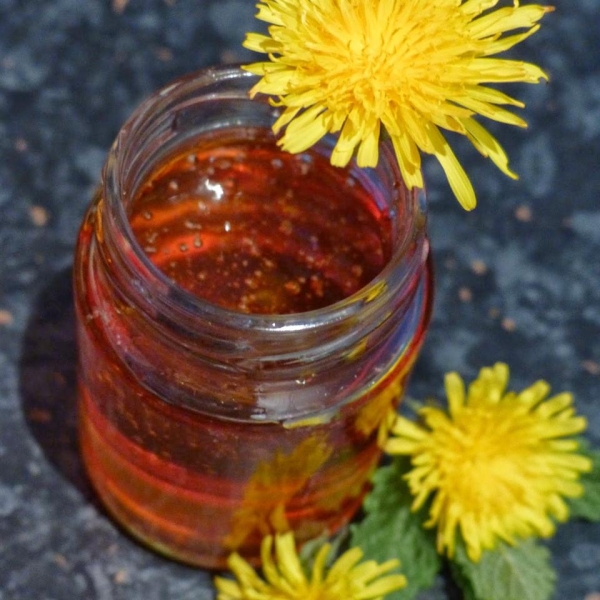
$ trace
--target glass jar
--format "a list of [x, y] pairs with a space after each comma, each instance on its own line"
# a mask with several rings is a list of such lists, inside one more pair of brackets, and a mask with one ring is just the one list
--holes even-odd
[[[110, 513], [132, 534], [166, 555], [207, 568], [221, 568], [232, 549], [256, 563], [261, 536], [274, 531], [294, 530], [300, 543], [336, 530], [348, 523], [359, 507], [379, 458], [389, 411], [397, 406], [430, 320], [432, 289], [423, 194], [404, 187], [390, 146], [383, 142], [377, 169], [335, 169], [328, 162], [332, 139], [297, 157], [280, 151], [270, 130], [278, 111], [265, 99], [247, 97], [255, 77], [232, 66], [209, 69], [178, 80], [146, 100], [123, 127], [106, 161], [101, 185], [84, 220], [78, 242], [74, 272], [79, 357], [80, 423], [82, 453], [90, 478]], [[232, 300], [239, 285], [248, 286]]]

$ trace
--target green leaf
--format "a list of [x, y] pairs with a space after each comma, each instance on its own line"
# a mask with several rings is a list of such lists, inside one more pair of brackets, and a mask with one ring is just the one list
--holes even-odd
[[592, 449], [586, 444], [582, 444], [580, 454], [586, 456], [592, 460], [593, 466], [591, 472], [582, 474], [580, 478], [580, 481], [584, 488], [584, 493], [582, 497], [578, 498], [571, 498], [567, 500], [572, 518], [581, 518], [596, 522], [600, 521], [600, 451], [596, 449]]
[[363, 506], [366, 516], [364, 520], [351, 528], [351, 545], [360, 547], [365, 554], [365, 558], [382, 562], [394, 558], [401, 560], [400, 571], [407, 577], [408, 583], [405, 588], [386, 596], [386, 600], [411, 600], [421, 591], [431, 586], [440, 568], [441, 561], [436, 551], [434, 532], [423, 528], [424, 512], [413, 513], [410, 509], [412, 497], [403, 476], [411, 467], [407, 459], [396, 459], [392, 465], [379, 468], [373, 477], [374, 488], [365, 501]]
[[556, 580], [556, 574], [550, 562], [550, 551], [531, 538], [520, 542], [516, 547], [500, 542], [494, 550], [484, 552], [479, 562], [475, 563], [469, 559], [462, 541], [457, 544], [456, 553], [451, 565], [457, 582], [465, 591], [465, 597], [474, 600], [548, 600], [552, 596]]
[[454, 582], [461, 590], [463, 593], [462, 600], [478, 600], [474, 593], [472, 586], [470, 582], [464, 575], [456, 563], [450, 562], [450, 568]]
[[324, 534], [315, 539], [306, 542], [301, 548], [299, 554], [300, 561], [306, 573], [311, 573], [315, 559], [319, 551], [325, 543], [329, 543], [331, 547], [327, 560], [327, 564], [331, 565], [342, 552], [341, 548], [346, 545], [349, 534], [348, 526], [341, 529], [337, 534], [332, 537]]

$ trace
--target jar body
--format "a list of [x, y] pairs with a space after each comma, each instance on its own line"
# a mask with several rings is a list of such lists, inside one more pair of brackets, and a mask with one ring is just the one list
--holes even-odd
[[[219, 110], [234, 97], [235, 128], [256, 121], [253, 103], [241, 94], [253, 81], [232, 69], [200, 74], [158, 94], [132, 118], [109, 157], [103, 183], [82, 224], [76, 255], [75, 286], [79, 356], [80, 431], [83, 457], [95, 488], [113, 516], [138, 538], [171, 557], [209, 568], [222, 568], [229, 553], [235, 549], [256, 563], [261, 537], [273, 531], [294, 530], [300, 543], [333, 531], [348, 523], [359, 507], [380, 456], [379, 442], [386, 432], [386, 415], [397, 406], [424, 336], [431, 310], [431, 281], [421, 200], [381, 177], [372, 190], [386, 199], [395, 218], [410, 221], [410, 231], [395, 235], [392, 263], [365, 289], [331, 306], [294, 315], [245, 315], [201, 301], [155, 269], [130, 231], [128, 203], [156, 160], [157, 148], [196, 143], [188, 133], [192, 128], [218, 142], [221, 129], [230, 131], [233, 122], [214, 117], [214, 105], [205, 100], [219, 95]], [[264, 102], [260, 107], [261, 126], [274, 115]], [[190, 98], [202, 98], [200, 117]], [[410, 209], [394, 206], [401, 196]], [[163, 131], [156, 122], [170, 124]]]

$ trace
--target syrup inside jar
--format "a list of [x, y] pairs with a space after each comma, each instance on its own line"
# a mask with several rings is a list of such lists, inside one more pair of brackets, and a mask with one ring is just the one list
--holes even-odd
[[281, 152], [271, 132], [258, 129], [231, 130], [228, 137], [221, 130], [217, 140], [206, 135], [163, 159], [146, 177], [130, 206], [129, 220], [134, 234], [150, 261], [175, 283], [198, 297], [222, 307], [244, 313], [265, 314], [288, 314], [308, 311], [330, 305], [351, 295], [366, 285], [381, 271], [391, 255], [391, 226], [388, 210], [376, 205], [373, 196], [349, 169], [332, 167], [327, 156], [313, 150], [296, 155]]

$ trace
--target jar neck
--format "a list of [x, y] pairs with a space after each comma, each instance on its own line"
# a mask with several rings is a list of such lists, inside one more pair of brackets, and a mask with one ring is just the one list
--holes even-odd
[[[270, 128], [278, 112], [264, 99], [249, 100], [248, 91], [257, 78], [236, 68], [225, 67], [209, 69], [182, 79], [159, 91], [144, 102], [123, 127], [110, 152], [103, 174], [103, 205], [99, 217], [103, 240], [99, 252], [101, 261], [110, 267], [110, 276], [116, 290], [125, 303], [135, 308], [157, 335], [177, 339], [194, 357], [249, 371], [276, 365], [293, 368], [310, 363], [327, 363], [331, 356], [350, 355], [365, 344], [375, 345], [397, 327], [399, 319], [409, 309], [422, 277], [428, 252], [424, 194], [419, 190], [408, 191], [402, 181], [392, 147], [386, 141], [381, 144], [379, 166], [374, 169], [356, 169], [356, 177], [373, 194], [378, 205], [387, 207], [392, 221], [392, 253], [387, 265], [369, 284], [348, 298], [320, 309], [301, 313], [265, 315], [236, 312], [207, 302], [175, 284], [149, 260], [133, 233], [128, 220], [128, 208], [145, 177], [169, 151], [198, 136], [206, 135], [228, 127], [249, 125]], [[330, 150], [327, 140], [323, 145], [324, 153]]]

